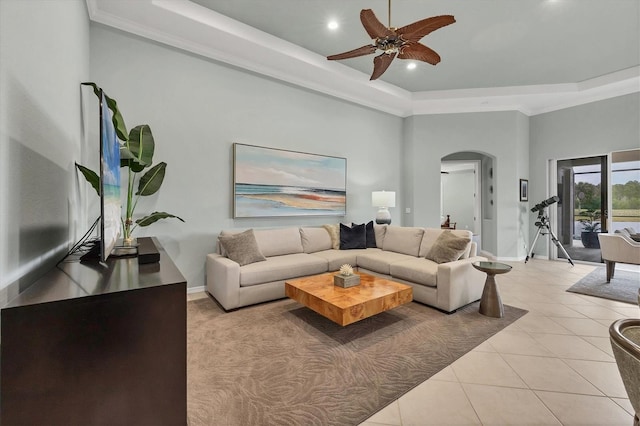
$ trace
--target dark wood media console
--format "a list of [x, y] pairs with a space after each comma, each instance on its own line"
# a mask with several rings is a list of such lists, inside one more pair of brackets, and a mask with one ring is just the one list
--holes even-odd
[[187, 421], [186, 398], [186, 280], [156, 240], [161, 262], [139, 265], [136, 258], [109, 259], [106, 264], [68, 260], [49, 272], [1, 310], [1, 348], [0, 423], [6, 425], [185, 425]]

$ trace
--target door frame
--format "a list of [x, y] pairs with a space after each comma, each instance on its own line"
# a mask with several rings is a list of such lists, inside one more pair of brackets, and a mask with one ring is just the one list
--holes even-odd
[[[609, 213], [611, 210], [611, 170], [612, 152], [601, 154], [586, 155], [578, 157], [571, 157], [552, 159], [548, 160], [548, 168], [547, 173], [549, 185], [547, 195], [552, 194], [558, 195], [558, 162], [586, 158], [599, 158], [604, 157], [605, 161], [604, 163], [605, 173], [601, 173], [601, 221], [601, 232], [606, 232], [610, 227], [610, 222]], [[548, 208], [548, 214], [550, 222], [550, 228], [555, 235], [558, 236], [558, 222], [557, 205], [556, 208]], [[549, 259], [554, 260], [560, 260], [558, 257], [558, 250], [549, 237], [547, 244], [548, 244]]]

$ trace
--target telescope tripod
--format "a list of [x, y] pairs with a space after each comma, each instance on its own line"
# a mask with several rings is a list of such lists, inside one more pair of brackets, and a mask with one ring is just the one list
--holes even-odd
[[[551, 235], [551, 240], [555, 245], [566, 257], [569, 263], [573, 266], [575, 266], [571, 258], [563, 246], [559, 242], [555, 235], [551, 230], [549, 224], [549, 218], [539, 213], [538, 220], [534, 223], [538, 228], [537, 234], [534, 239], [529, 252], [525, 259], [525, 263], [536, 255], [533, 252], [536, 243], [540, 235]], [[544, 230], [548, 231], [545, 234]]]

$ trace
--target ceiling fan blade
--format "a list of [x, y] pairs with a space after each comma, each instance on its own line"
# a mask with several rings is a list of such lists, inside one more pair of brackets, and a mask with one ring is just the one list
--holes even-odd
[[417, 42], [426, 35], [440, 28], [456, 22], [454, 16], [450, 15], [442, 15], [424, 19], [413, 23], [398, 29], [395, 31], [406, 41], [413, 42]]
[[440, 62], [441, 59], [438, 53], [426, 46], [422, 44], [418, 43], [409, 43], [402, 47], [398, 56], [401, 59], [410, 59], [423, 61], [431, 64], [435, 65]]
[[346, 52], [338, 54], [327, 56], [327, 60], [338, 60], [350, 58], [367, 55], [375, 52], [377, 48], [375, 45], [367, 45], [356, 49]]
[[374, 69], [372, 74], [369, 80], [375, 80], [381, 76], [387, 69], [390, 65], [393, 60], [396, 56], [395, 52], [391, 54], [384, 53], [374, 58]]
[[393, 36], [394, 32], [392, 31], [379, 21], [371, 9], [363, 9], [360, 13], [360, 19], [365, 29], [369, 35], [373, 39], [382, 38], [386, 36]]

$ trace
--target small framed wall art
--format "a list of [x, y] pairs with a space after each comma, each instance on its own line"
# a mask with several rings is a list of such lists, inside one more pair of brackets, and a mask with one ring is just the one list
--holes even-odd
[[528, 180], [526, 179], [520, 179], [519, 182], [519, 194], [520, 201], [528, 201]]

